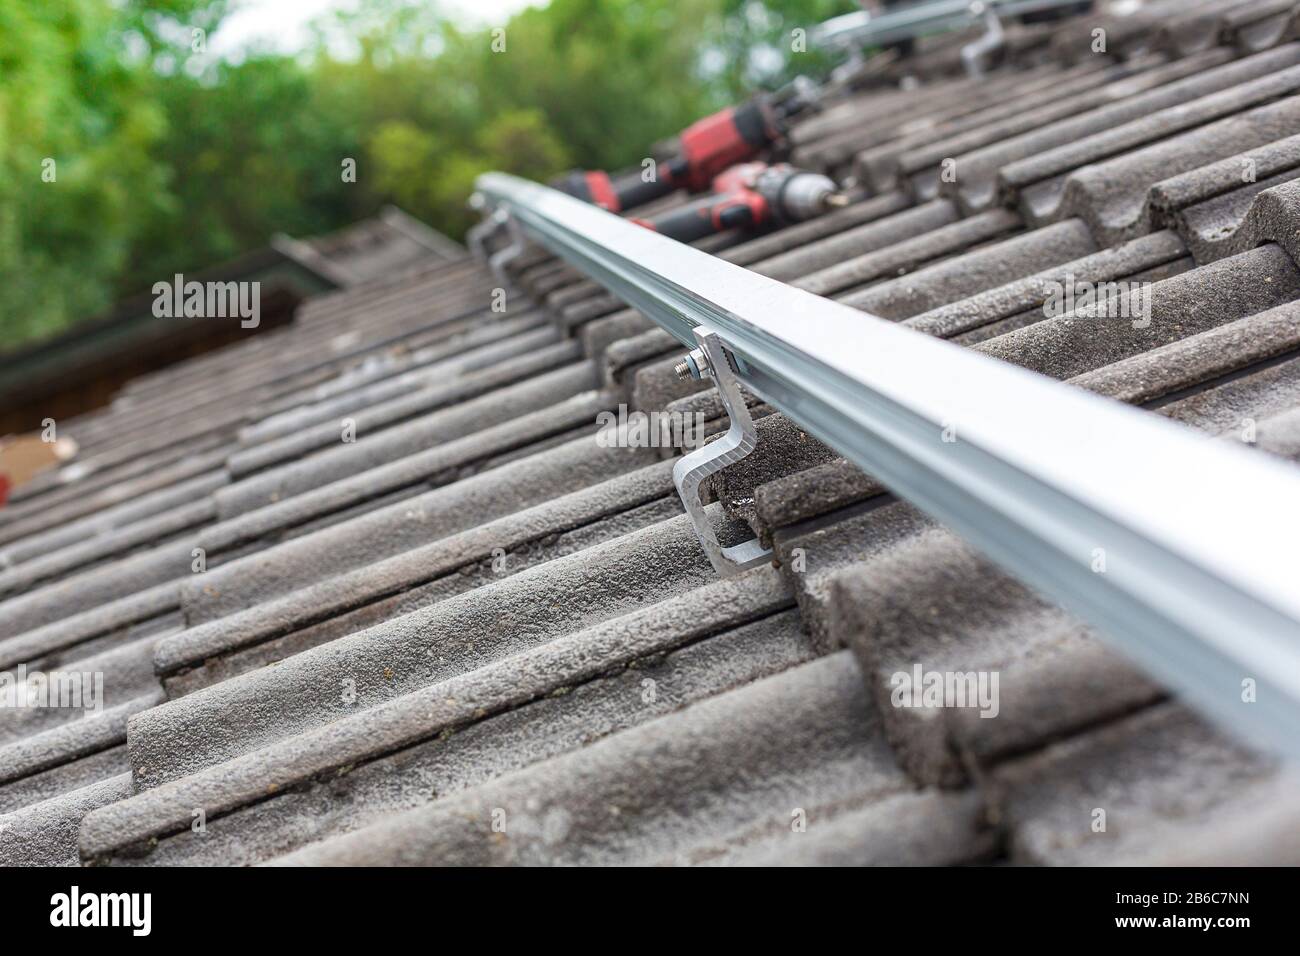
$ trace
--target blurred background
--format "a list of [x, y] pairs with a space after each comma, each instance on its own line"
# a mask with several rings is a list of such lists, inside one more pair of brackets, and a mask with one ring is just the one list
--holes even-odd
[[[548, 3], [518, 0], [0, 0], [0, 353], [20, 352], [107, 312], [112, 305], [178, 272], [196, 271], [264, 246], [272, 235], [315, 236], [369, 216], [389, 202], [457, 239], [473, 220], [465, 205], [475, 174], [493, 168], [542, 179], [574, 166], [615, 169], [640, 160], [651, 143], [759, 87], [774, 88], [795, 72], [817, 74], [818, 53], [801, 53], [793, 70], [791, 33], [858, 6], [851, 0], [552, 0]], [[342, 165], [355, 160], [355, 182], [343, 181]], [[494, 30], [503, 28], [505, 51], [493, 51]]]

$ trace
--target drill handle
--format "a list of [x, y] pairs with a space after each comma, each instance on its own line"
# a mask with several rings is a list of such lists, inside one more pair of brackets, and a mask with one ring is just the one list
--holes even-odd
[[750, 190], [738, 190], [730, 193], [711, 195], [677, 207], [649, 220], [635, 220], [640, 224], [682, 242], [688, 243], [733, 228], [749, 228], [759, 224], [767, 218], [767, 203], [763, 196]]
[[654, 171], [655, 177], [651, 182], [644, 181], [642, 168], [631, 169], [617, 175], [612, 182], [612, 187], [619, 203], [619, 209], [628, 210], [645, 204], [669, 194], [675, 189], [671, 176], [662, 163]]
[[629, 170], [614, 177], [603, 171], [574, 170], [553, 183], [554, 187], [586, 202], [592, 203], [615, 213], [622, 212], [666, 195], [676, 188], [670, 174], [666, 168], [656, 169], [656, 180], [645, 182], [639, 169]]

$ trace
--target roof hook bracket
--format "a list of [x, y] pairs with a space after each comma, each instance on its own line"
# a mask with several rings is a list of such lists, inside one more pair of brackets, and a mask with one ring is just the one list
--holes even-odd
[[466, 234], [466, 246], [476, 260], [486, 263], [489, 255], [486, 245], [490, 237], [504, 225], [505, 219], [505, 212], [490, 211], [485, 213], [480, 222], [471, 227]]
[[992, 4], [981, 0], [975, 0], [970, 4], [969, 13], [972, 19], [982, 19], [985, 26], [985, 33], [961, 48], [961, 58], [968, 77], [975, 79], [982, 78], [985, 72], [985, 62], [989, 55], [1002, 48], [1005, 41], [1003, 28], [997, 11]]
[[727, 547], [723, 547], [700, 499], [700, 486], [705, 478], [746, 457], [757, 445], [757, 431], [744, 401], [735, 372], [736, 357], [727, 349], [717, 333], [702, 326], [696, 326], [693, 333], [700, 344], [678, 367], [679, 373], [699, 379], [707, 375], [714, 380], [730, 422], [729, 430], [720, 438], [683, 456], [675, 465], [673, 471], [674, 483], [687, 513], [691, 519], [702, 546], [718, 574], [728, 576], [770, 561], [773, 551], [762, 547], [757, 538]]
[[509, 245], [492, 254], [488, 261], [489, 267], [498, 280], [504, 284], [509, 283], [509, 278], [505, 272], [505, 267], [524, 252], [527, 245], [527, 240], [517, 220], [506, 211], [498, 210], [496, 214], [503, 217], [503, 222], [511, 240]]

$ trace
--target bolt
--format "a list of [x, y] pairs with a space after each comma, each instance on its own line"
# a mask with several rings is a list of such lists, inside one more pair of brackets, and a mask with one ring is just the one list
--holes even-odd
[[701, 379], [710, 367], [709, 360], [702, 349], [697, 348], [688, 353], [683, 360], [675, 365], [674, 370], [678, 378], [683, 380], [687, 378]]

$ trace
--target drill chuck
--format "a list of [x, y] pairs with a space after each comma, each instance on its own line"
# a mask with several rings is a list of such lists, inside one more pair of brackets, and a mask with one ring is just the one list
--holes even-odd
[[773, 166], [753, 163], [733, 167], [714, 179], [714, 194], [680, 206], [650, 220], [634, 220], [640, 224], [683, 242], [691, 242], [728, 229], [753, 229], [771, 223], [783, 225], [812, 219], [847, 203], [847, 197], [838, 191], [836, 184], [828, 177], [784, 164]]
[[759, 177], [755, 187], [765, 196], [775, 217], [782, 222], [799, 222], [818, 217], [831, 209], [845, 204], [846, 200], [832, 180], [824, 175], [803, 170], [793, 169], [787, 166], [770, 167]]

